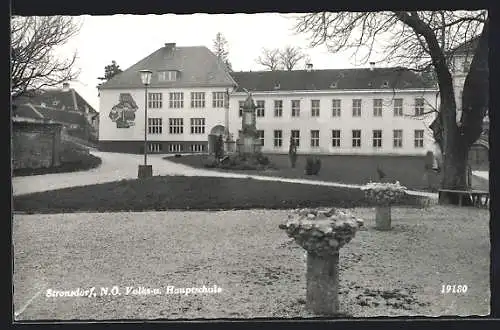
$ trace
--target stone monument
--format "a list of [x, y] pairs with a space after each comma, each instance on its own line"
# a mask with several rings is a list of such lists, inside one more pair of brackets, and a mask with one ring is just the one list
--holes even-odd
[[257, 107], [254, 102], [251, 94], [249, 93], [243, 105], [242, 114], [242, 126], [240, 134], [238, 140], [238, 153], [241, 155], [251, 155], [256, 153], [260, 151], [260, 144], [258, 140], [258, 134], [256, 128], [256, 115], [255, 111]]

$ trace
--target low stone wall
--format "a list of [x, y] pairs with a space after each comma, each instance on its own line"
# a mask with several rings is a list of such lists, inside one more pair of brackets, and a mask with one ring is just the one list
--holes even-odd
[[12, 166], [14, 170], [19, 169], [28, 169], [45, 168], [60, 165], [59, 153], [61, 146], [61, 124], [26, 122], [13, 122], [12, 149]]

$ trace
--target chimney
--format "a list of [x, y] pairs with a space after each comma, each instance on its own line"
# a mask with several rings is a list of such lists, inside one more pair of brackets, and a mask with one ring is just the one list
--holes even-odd
[[313, 68], [313, 64], [311, 63], [306, 63], [306, 70], [307, 72], [311, 72]]
[[375, 66], [375, 62], [371, 62], [369, 63], [370, 65], [370, 71], [373, 71]]
[[63, 83], [63, 90], [64, 92], [68, 92], [70, 89], [70, 84], [68, 82], [64, 82], [66, 83]]
[[176, 44], [177, 43], [165, 43], [165, 45], [164, 45], [167, 50], [173, 52], [175, 50]]

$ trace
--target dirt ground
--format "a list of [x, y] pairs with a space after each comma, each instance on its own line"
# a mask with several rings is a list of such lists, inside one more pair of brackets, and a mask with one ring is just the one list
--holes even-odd
[[[14, 308], [17, 320], [79, 320], [204, 318], [313, 317], [305, 308], [305, 265], [304, 250], [292, 243], [278, 225], [286, 219], [288, 210], [246, 210], [217, 212], [189, 212], [185, 211], [27, 215], [15, 215], [13, 221], [14, 263]], [[397, 208], [393, 210], [393, 231], [381, 232], [374, 229], [374, 209], [353, 209], [354, 214], [365, 220], [365, 227], [340, 252], [341, 311], [352, 317], [392, 316], [487, 315], [490, 310], [489, 268], [490, 264], [489, 211], [483, 209], [434, 206], [427, 209]], [[84, 290], [95, 287], [96, 297], [47, 297], [47, 290]], [[200, 287], [220, 287], [222, 292], [184, 295], [167, 293], [168, 285], [179, 288]], [[441, 293], [442, 285], [467, 285], [466, 293]], [[127, 287], [158, 289], [160, 294], [126, 294]], [[110, 290], [115, 286], [119, 288], [120, 295], [101, 294], [106, 286]]]

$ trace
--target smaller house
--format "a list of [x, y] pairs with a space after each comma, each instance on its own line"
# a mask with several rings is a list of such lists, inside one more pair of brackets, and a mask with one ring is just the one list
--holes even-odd
[[39, 120], [49, 120], [63, 124], [63, 131], [68, 134], [88, 141], [98, 141], [99, 117], [99, 113], [87, 102], [83, 98], [75, 89], [69, 87], [69, 83], [65, 83], [61, 89], [45, 90], [32, 95], [19, 97], [14, 103], [12, 116], [29, 118]]

